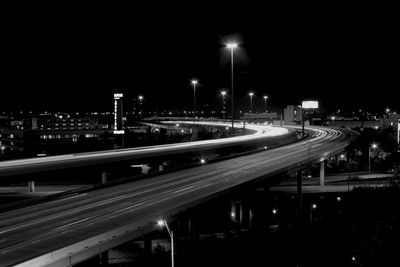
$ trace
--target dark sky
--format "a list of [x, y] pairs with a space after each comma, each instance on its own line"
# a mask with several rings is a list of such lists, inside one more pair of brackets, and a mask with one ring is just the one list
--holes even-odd
[[280, 108], [287, 104], [298, 104], [303, 98], [318, 98], [325, 109], [366, 108], [380, 110], [387, 106], [399, 110], [399, 101], [395, 95], [399, 90], [399, 29], [395, 17], [391, 14], [371, 8], [367, 11], [356, 8], [345, 11], [323, 8], [317, 12], [283, 8], [278, 11], [259, 6], [238, 6], [232, 9], [189, 6], [159, 6], [154, 3], [154, 7], [113, 10], [97, 10], [93, 7], [77, 10], [58, 7], [50, 11], [12, 9], [3, 21], [1, 57], [2, 66], [1, 93], [1, 110], [19, 110], [112, 111], [112, 88], [125, 88], [127, 105], [139, 94], [144, 94], [147, 109], [158, 103], [159, 108], [192, 107], [193, 90], [189, 82], [192, 77], [199, 79], [201, 86], [197, 89], [198, 105], [218, 105], [220, 88], [230, 88], [229, 54], [222, 43], [234, 35], [239, 40], [241, 49], [235, 53], [235, 97], [238, 106], [246, 106], [249, 102], [247, 94], [252, 89], [255, 93], [254, 104], [261, 109], [263, 105], [262, 94], [270, 95], [269, 104], [274, 108]]

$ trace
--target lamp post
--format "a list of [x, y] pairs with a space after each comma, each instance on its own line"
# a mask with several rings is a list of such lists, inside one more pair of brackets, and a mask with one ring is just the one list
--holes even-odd
[[369, 151], [368, 155], [368, 159], [369, 173], [371, 172], [371, 148], [374, 149], [378, 148], [377, 147], [377, 145], [378, 144], [374, 143], [373, 144], [369, 146], [368, 153]]
[[226, 91], [221, 91], [222, 99], [222, 108], [223, 120], [225, 123], [225, 112], [226, 114], [225, 107], [225, 99]]
[[267, 106], [266, 102], [268, 98], [268, 96], [263, 96], [264, 100], [265, 108], [265, 112], [267, 112]]
[[250, 113], [252, 113], [252, 98], [254, 94], [255, 93], [251, 92], [249, 93], [250, 99]]
[[138, 97], [140, 105], [140, 115], [142, 118], [142, 105], [143, 97], [144, 96], [140, 95]]
[[171, 266], [174, 267], [174, 246], [173, 231], [171, 231], [166, 221], [164, 220], [160, 220], [157, 222], [160, 227], [161, 227], [165, 226], [170, 236], [171, 240]]
[[318, 207], [317, 206], [314, 202], [312, 205], [311, 203], [310, 210], [310, 223], [312, 223], [312, 219], [313, 219], [312, 215], [313, 211], [314, 210]]
[[193, 104], [194, 116], [196, 113], [196, 84], [199, 82], [196, 80], [192, 80], [191, 82], [193, 86], [194, 91], [193, 100]]
[[233, 54], [234, 49], [238, 47], [238, 44], [236, 43], [229, 43], [225, 46], [229, 49], [230, 49], [231, 57], [231, 107], [232, 125], [232, 129], [234, 126], [234, 94], [233, 73], [234, 60], [233, 58], [234, 52]]

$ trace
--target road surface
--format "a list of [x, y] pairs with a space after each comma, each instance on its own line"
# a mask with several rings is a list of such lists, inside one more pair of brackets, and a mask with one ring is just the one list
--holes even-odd
[[[173, 155], [173, 154], [203, 150], [214, 148], [243, 144], [248, 142], [266, 139], [273, 137], [284, 135], [288, 133], [288, 129], [279, 127], [274, 127], [263, 125], [256, 125], [246, 124], [246, 128], [255, 132], [247, 135], [217, 139], [188, 142], [144, 147], [93, 152], [34, 158], [24, 159], [20, 160], [0, 161], [0, 177], [16, 175], [62, 169], [73, 167], [84, 166], [98, 164], [112, 163], [123, 160], [151, 158], [151, 157]], [[202, 122], [200, 121], [195, 123], [197, 124], [228, 126], [229, 125], [219, 122]], [[239, 128], [243, 127], [241, 123], [236, 123], [235, 127]], [[175, 121], [172, 123], [184, 123], [188, 124], [191, 122], [183, 122]]]
[[145, 228], [156, 229], [156, 221], [173, 215], [192, 206], [217, 196], [238, 186], [256, 181], [302, 164], [306, 164], [310, 160], [316, 162], [342, 151], [356, 136], [353, 132], [321, 128], [314, 128], [315, 133], [311, 139], [263, 152], [162, 175], [148, 179], [109, 187], [81, 194], [75, 194], [63, 199], [59, 199], [7, 212], [0, 214], [0, 266], [6, 266], [21, 263], [17, 266], [40, 266], [65, 260], [73, 263], [79, 261], [78, 257], [93, 248], [110, 243], [117, 239], [114, 244], [125, 242], [124, 236], [131, 238], [141, 235]]

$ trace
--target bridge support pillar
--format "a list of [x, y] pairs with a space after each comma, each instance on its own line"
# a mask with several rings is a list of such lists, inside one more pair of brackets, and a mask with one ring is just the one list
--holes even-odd
[[35, 192], [35, 181], [29, 181], [28, 184], [28, 192]]
[[101, 183], [103, 184], [107, 183], [107, 172], [106, 171], [102, 171], [101, 176]]
[[144, 242], [144, 252], [145, 266], [147, 266], [149, 265], [152, 253], [152, 240], [150, 234], [147, 234], [143, 236]]
[[320, 164], [320, 186], [324, 186], [325, 184], [325, 161], [322, 161]]
[[299, 171], [297, 171], [297, 211], [299, 219], [300, 221], [302, 218], [303, 205], [302, 186], [302, 173], [299, 169]]
[[108, 249], [107, 251], [101, 252], [99, 256], [100, 264], [101, 265], [105, 265], [107, 266], [109, 262], [109, 260]]

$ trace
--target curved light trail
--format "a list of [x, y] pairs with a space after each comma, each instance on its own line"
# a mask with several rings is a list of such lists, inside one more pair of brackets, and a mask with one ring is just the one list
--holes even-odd
[[352, 131], [321, 128], [311, 128], [314, 133], [312, 138], [286, 146], [241, 157], [170, 173], [147, 179], [104, 188], [76, 195], [6, 212], [0, 214], [0, 264], [5, 266], [19, 264], [16, 266], [42, 266], [67, 260], [72, 263], [79, 262], [78, 257], [101, 245], [103, 250], [107, 248], [107, 243], [111, 247], [143, 234], [146, 231], [154, 230], [159, 219], [168, 217], [238, 186], [254, 182], [295, 167], [310, 161], [317, 162], [342, 151], [356, 136]]

